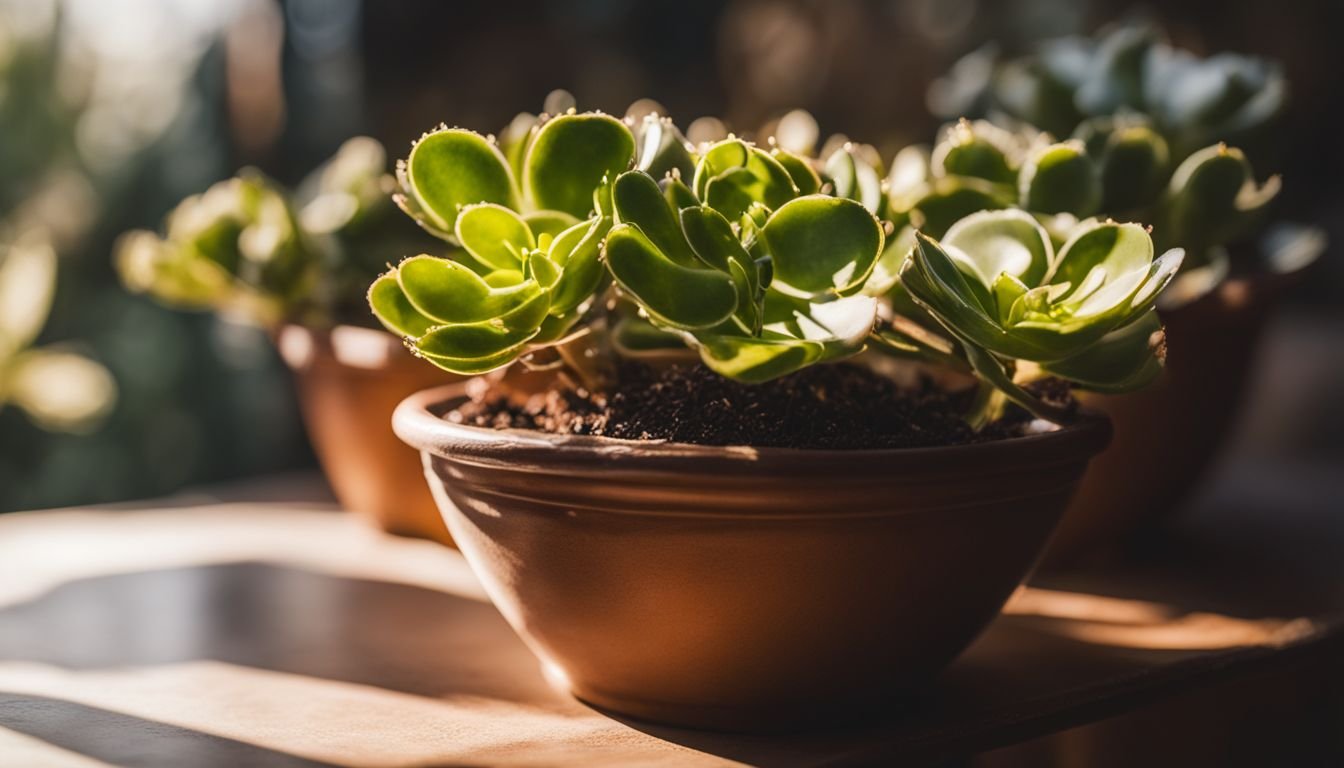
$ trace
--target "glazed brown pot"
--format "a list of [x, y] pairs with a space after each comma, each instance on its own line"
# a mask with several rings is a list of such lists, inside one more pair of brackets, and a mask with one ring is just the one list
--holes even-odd
[[416, 453], [398, 440], [391, 428], [391, 416], [399, 401], [419, 390], [459, 379], [409, 355], [399, 339], [386, 332], [354, 326], [339, 326], [323, 331], [290, 324], [281, 329], [276, 339], [281, 355], [294, 373], [301, 409], [309, 437], [324, 472], [342, 507], [367, 517], [386, 532], [453, 543], [428, 490], [423, 487]]
[[1069, 566], [1097, 558], [1114, 557], [1127, 541], [1174, 511], [1190, 495], [1213, 462], [1231, 430], [1243, 402], [1258, 343], [1272, 309], [1289, 279], [1276, 274], [1228, 281], [1211, 294], [1176, 310], [1162, 312], [1169, 353], [1163, 379], [1151, 389], [1123, 395], [1078, 394], [1085, 407], [1109, 415], [1115, 432], [1111, 446], [1093, 462], [1045, 557], [1048, 566]]
[[454, 424], [439, 417], [464, 400], [465, 384], [418, 393], [398, 407], [393, 423], [400, 438], [422, 451], [425, 473], [456, 541], [499, 610], [539, 657], [550, 674], [583, 701], [637, 718], [683, 726], [733, 730], [770, 730], [897, 702], [923, 686], [977, 635], [1034, 565], [1090, 457], [1105, 445], [1110, 430], [1096, 417], [1055, 432], [978, 445], [928, 449], [837, 451], [712, 447], [485, 429]]

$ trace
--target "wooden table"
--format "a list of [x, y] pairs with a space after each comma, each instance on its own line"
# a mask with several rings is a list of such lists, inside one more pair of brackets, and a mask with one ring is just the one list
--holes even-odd
[[[915, 710], [882, 714], [846, 731], [765, 738], [693, 732], [612, 719], [547, 688], [536, 662], [493, 609], [458, 553], [429, 543], [383, 536], [335, 510], [316, 478], [283, 478], [145, 504], [0, 515], [0, 766], [244, 766], [880, 764], [929, 763], [1022, 742], [1109, 717], [1224, 689], [1237, 680], [1307, 678], [1338, 692], [1344, 599], [1344, 488], [1336, 467], [1259, 467], [1229, 470], [1218, 492], [1140, 562], [1081, 573], [1037, 577]], [[1020, 749], [989, 754], [988, 764], [1040, 764]]]

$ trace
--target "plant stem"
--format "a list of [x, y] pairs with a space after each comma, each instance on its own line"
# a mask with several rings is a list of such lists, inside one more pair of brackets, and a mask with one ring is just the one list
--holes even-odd
[[989, 424], [1002, 417], [1005, 409], [1010, 400], [1004, 392], [991, 383], [983, 379], [979, 379], [975, 398], [965, 417], [972, 429], [978, 432]]

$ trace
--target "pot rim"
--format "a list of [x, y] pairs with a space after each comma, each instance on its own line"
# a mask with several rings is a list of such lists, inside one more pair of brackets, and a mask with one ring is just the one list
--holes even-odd
[[485, 428], [451, 422], [441, 417], [466, 398], [471, 380], [423, 390], [403, 400], [393, 413], [393, 429], [400, 438], [418, 450], [457, 463], [551, 473], [634, 471], [638, 472], [749, 475], [801, 475], [854, 478], [872, 474], [887, 482], [901, 475], [965, 474], [968, 467], [980, 467], [976, 474], [1007, 474], [1020, 469], [1086, 460], [1106, 447], [1113, 433], [1107, 416], [1085, 411], [1077, 421], [1042, 433], [971, 444], [929, 447], [868, 449], [820, 449], [709, 445], [547, 433], [534, 430]]

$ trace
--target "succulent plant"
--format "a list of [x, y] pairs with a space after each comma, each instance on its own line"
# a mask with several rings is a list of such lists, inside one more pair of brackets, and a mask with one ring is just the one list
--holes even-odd
[[[1009, 206], [1028, 200], [1043, 208], [1055, 202], [1081, 217], [1093, 211], [1101, 192], [1083, 142], [1022, 144], [1010, 134], [977, 135], [968, 124], [937, 156], [941, 179], [967, 180], [988, 195], [931, 236], [898, 195], [882, 194], [881, 169], [869, 152], [845, 141], [821, 161], [770, 143], [768, 149], [734, 137], [690, 148], [669, 120], [656, 116], [622, 122], [598, 113], [518, 118], [502, 146], [469, 130], [440, 128], [419, 140], [401, 167], [402, 206], [427, 229], [464, 250], [450, 259], [426, 255], [409, 257], [372, 283], [369, 304], [380, 321], [429, 362], [453, 372], [476, 375], [522, 359], [539, 366], [558, 357], [595, 386], [604, 384], [583, 374], [608, 357], [693, 353], [722, 376], [753, 384], [861, 352], [870, 343], [899, 355], [935, 362], [978, 376], [983, 384], [971, 420], [983, 426], [1011, 399], [1043, 417], [1064, 421], [1069, 414], [1033, 396], [1022, 383], [1030, 375], [1053, 375], [1092, 389], [1118, 391], [1147, 385], [1162, 367], [1162, 332], [1152, 306], [1182, 261], [1178, 250], [1154, 259], [1154, 242], [1142, 226], [1069, 216], [1049, 230], [1033, 215]], [[879, 215], [899, 220], [903, 237], [888, 245], [893, 226]], [[906, 287], [899, 302], [890, 285], [899, 279]]]
[[389, 197], [395, 182], [386, 171], [386, 153], [376, 141], [361, 136], [345, 143], [335, 155], [291, 193], [251, 168], [181, 202], [167, 217], [163, 235], [139, 229], [123, 235], [116, 249], [116, 263], [123, 283], [132, 291], [147, 293], [164, 302], [183, 307], [224, 311], [270, 326], [285, 320], [308, 319], [323, 323], [344, 315], [385, 263], [422, 240], [406, 237], [404, 222]]
[[534, 121], [501, 150], [486, 137], [460, 129], [440, 129], [421, 138], [401, 167], [402, 206], [427, 229], [465, 249], [455, 260], [416, 255], [378, 279], [369, 290], [370, 306], [386, 327], [409, 338], [415, 351], [436, 365], [458, 373], [477, 373], [506, 365], [523, 355], [603, 325], [604, 317], [579, 325], [591, 308], [606, 312], [605, 290], [639, 310], [610, 329], [612, 342], [630, 353], [689, 344], [714, 371], [745, 381], [763, 381], [816, 362], [858, 352], [875, 321], [876, 301], [858, 294], [880, 253], [884, 234], [876, 218], [856, 202], [815, 194], [820, 180], [802, 159], [731, 137], [693, 153], [670, 120], [652, 115], [630, 125], [600, 113], [570, 113]]
[[1280, 65], [1260, 58], [1227, 53], [1201, 58], [1167, 43], [1158, 29], [1143, 23], [1128, 23], [1101, 31], [1094, 37], [1069, 37], [1045, 41], [1030, 55], [1003, 61], [993, 47], [972, 52], [930, 88], [930, 103], [936, 113], [950, 119], [966, 116], [1000, 116], [1019, 120], [1061, 136], [1073, 135], [1087, 120], [1136, 113], [1146, 116], [1170, 145], [1173, 161], [1177, 163], [1199, 149], [1221, 142], [1264, 148], [1263, 142], [1286, 103], [1287, 85]]
[[1218, 144], [1195, 153], [1172, 169], [1167, 143], [1145, 118], [1132, 115], [1088, 121], [1076, 137], [1061, 142], [1028, 126], [1011, 131], [984, 121], [961, 120], [944, 128], [934, 149], [908, 148], [897, 155], [887, 180], [887, 211], [898, 232], [879, 266], [874, 288], [884, 291], [896, 282], [896, 271], [917, 230], [937, 239], [956, 221], [976, 211], [1015, 208], [1033, 213], [1054, 234], [1055, 245], [1079, 219], [1097, 215], [1150, 223], [1159, 251], [1178, 246], [1187, 252], [1186, 266], [1225, 273], [1227, 257], [1224, 247], [1253, 233], [1280, 189], [1278, 177], [1259, 185], [1241, 150]]
[[940, 240], [919, 233], [901, 272], [901, 281], [913, 300], [923, 307], [956, 342], [973, 371], [994, 390], [1034, 412], [1049, 415], [1053, 410], [1013, 381], [1019, 362], [1035, 364], [1042, 372], [1100, 391], [1122, 391], [1145, 386], [1158, 374], [1163, 353], [1161, 327], [1154, 309], [1157, 298], [1180, 266], [1184, 252], [1175, 248], [1154, 259], [1154, 245], [1146, 230], [1139, 225], [1089, 219], [1070, 229], [1062, 246], [1056, 248], [1050, 234], [1033, 216], [1018, 209], [976, 212], [954, 224]]
[[283, 192], [257, 172], [245, 171], [237, 177], [216, 184], [204, 193], [182, 201], [167, 218], [164, 237], [142, 230], [127, 232], [117, 247], [117, 265], [124, 284], [133, 291], [150, 293], [164, 302], [188, 307], [240, 311], [269, 323], [279, 322], [292, 301], [304, 291], [311, 280], [316, 255]]

